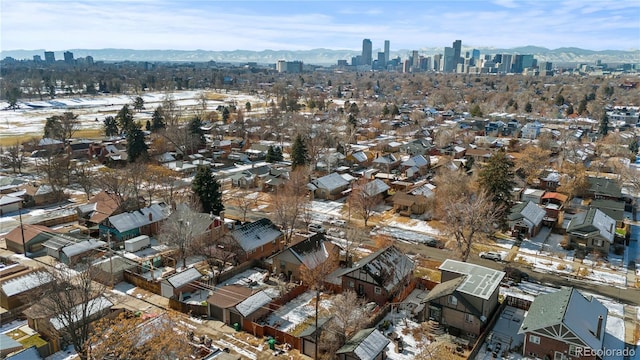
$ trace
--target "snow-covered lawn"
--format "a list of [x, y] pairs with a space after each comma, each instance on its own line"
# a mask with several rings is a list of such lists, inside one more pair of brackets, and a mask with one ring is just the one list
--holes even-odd
[[398, 313], [392, 311], [388, 314], [385, 317], [378, 325], [382, 323], [386, 320], [391, 323], [390, 327], [383, 332], [386, 335], [393, 333], [395, 338], [400, 337], [403, 342], [403, 349], [402, 353], [396, 352], [397, 345], [394, 341], [390, 342], [386, 349], [387, 358], [391, 360], [410, 360], [415, 358], [429, 342], [426, 337], [419, 339], [414, 338], [413, 333], [423, 333], [413, 330], [420, 328], [420, 324], [408, 319], [409, 316], [404, 310]]
[[440, 235], [440, 231], [432, 227], [425, 221], [417, 219], [411, 219], [405, 222], [390, 221], [385, 225], [388, 227], [392, 227], [430, 235], [434, 236], [436, 235]]
[[491, 330], [489, 335], [482, 346], [480, 351], [475, 359], [493, 359], [490, 349], [494, 349], [497, 343], [501, 343], [501, 353], [503, 359], [523, 359], [522, 355], [514, 350], [524, 343], [524, 335], [517, 334], [520, 326], [525, 317], [525, 311], [511, 306], [506, 306], [502, 313]]
[[315, 303], [311, 303], [316, 293], [312, 291], [307, 291], [278, 309], [269, 316], [266, 321], [269, 325], [278, 329], [284, 332], [288, 332], [292, 330], [307, 319], [315, 315]]
[[576, 275], [583, 279], [613, 285], [626, 286], [626, 274], [622, 272], [611, 272], [599, 270], [586, 265], [575, 264], [575, 268], [572, 262], [567, 263], [559, 259], [546, 257], [542, 254], [534, 256], [519, 253], [516, 257], [515, 261], [524, 261], [532, 265], [536, 271], [555, 273], [566, 275]]
[[310, 205], [310, 209], [314, 221], [323, 222], [328, 222], [332, 218], [342, 218], [342, 209], [344, 205], [344, 201], [315, 200], [313, 200]]
[[229, 279], [217, 285], [216, 287], [221, 287], [227, 285], [238, 285], [252, 287], [257, 287], [265, 285], [263, 280], [268, 271], [260, 269], [255, 268], [249, 269], [241, 273], [236, 275]]

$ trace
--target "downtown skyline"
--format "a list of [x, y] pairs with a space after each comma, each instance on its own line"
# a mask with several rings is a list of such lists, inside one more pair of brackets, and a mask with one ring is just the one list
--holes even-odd
[[364, 38], [371, 38], [373, 50], [383, 48], [385, 40], [390, 40], [392, 49], [417, 49], [450, 46], [452, 40], [462, 38], [466, 46], [504, 48], [532, 45], [550, 48], [575, 47], [593, 50], [630, 50], [640, 48], [640, 4], [635, 2], [597, 1], [484, 1], [422, 2], [354, 1], [348, 2], [326, 1], [273, 1], [261, 2], [239, 1], [234, 2], [216, 1], [61, 1], [55, 2], [35, 0], [19, 1], [2, 0], [0, 50], [33, 49], [47, 49], [56, 50], [84, 48], [89, 49], [116, 48], [124, 49], [227, 50], [305, 50], [321, 48], [358, 50]]

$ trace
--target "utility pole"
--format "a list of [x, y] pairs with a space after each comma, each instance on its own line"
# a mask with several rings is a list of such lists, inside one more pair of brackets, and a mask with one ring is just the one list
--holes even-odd
[[21, 233], [22, 242], [24, 255], [27, 256], [26, 245], [25, 240], [23, 223], [21, 214], [22, 208], [22, 203], [20, 203], [19, 214], [19, 218]]
[[109, 255], [110, 275], [110, 282], [112, 289], [114, 285], [114, 283], [113, 266], [112, 265], [113, 253], [114, 251], [111, 246], [111, 233], [109, 230], [107, 233], [108, 246], [109, 250]]

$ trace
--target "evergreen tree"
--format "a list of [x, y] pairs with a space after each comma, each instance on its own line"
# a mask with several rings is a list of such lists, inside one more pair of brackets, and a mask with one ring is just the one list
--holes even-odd
[[250, 102], [246, 102], [245, 105], [245, 109], [247, 113], [251, 111], [252, 107], [252, 106]]
[[336, 150], [337, 152], [342, 154], [345, 155], [345, 149], [343, 145], [339, 143], [338, 143], [336, 147]]
[[140, 124], [134, 123], [131, 128], [127, 133], [127, 146], [128, 162], [134, 162], [138, 159], [146, 159], [148, 156], [148, 147], [145, 142], [145, 136], [141, 128]]
[[128, 104], [125, 104], [118, 113], [115, 118], [118, 123], [120, 130], [127, 133], [133, 130], [135, 126], [133, 119], [133, 114]]
[[599, 134], [603, 136], [603, 137], [607, 135], [609, 130], [609, 120], [607, 115], [605, 114], [602, 118], [599, 127]]
[[145, 108], [144, 105], [144, 100], [142, 97], [138, 96], [137, 96], [134, 101], [133, 108], [139, 112]]
[[104, 120], [104, 130], [105, 136], [110, 137], [118, 135], [119, 131], [118, 126], [116, 119], [112, 116], [106, 116]]
[[574, 112], [574, 108], [572, 104], [570, 104], [567, 109], [566, 112], [567, 116], [573, 114]]
[[629, 145], [629, 149], [634, 155], [638, 153], [639, 146], [637, 138], [635, 138]]
[[166, 125], [164, 121], [163, 109], [161, 105], [159, 105], [154, 111], [152, 115], [151, 122], [152, 120], [151, 127], [151, 131], [157, 131], [163, 128], [165, 128]]
[[470, 111], [470, 115], [474, 117], [481, 117], [483, 114], [480, 108], [479, 104], [475, 104], [474, 107], [472, 107]]
[[563, 96], [563, 95], [560, 94], [556, 96], [555, 101], [555, 105], [560, 106], [562, 106], [564, 104], [565, 100]]
[[385, 117], [389, 115], [390, 111], [387, 105], [385, 104], [382, 110], [382, 116]]
[[578, 106], [577, 113], [578, 115], [582, 115], [586, 112], [587, 108], [587, 104], [588, 102], [586, 98], [582, 100], [581, 100]]
[[492, 201], [503, 214], [508, 211], [511, 205], [511, 194], [515, 185], [514, 165], [513, 161], [509, 158], [504, 150], [500, 150], [492, 155], [484, 168], [480, 171], [479, 178], [479, 185], [491, 196]]
[[225, 106], [222, 111], [222, 115], [223, 121], [225, 124], [227, 123], [230, 117], [230, 113], [229, 108]]
[[292, 167], [294, 169], [298, 166], [302, 166], [307, 165], [309, 161], [308, 157], [308, 153], [306, 145], [301, 135], [299, 133], [295, 139], [291, 149]]
[[149, 120], [147, 120], [146, 123], [145, 127], [146, 131], [151, 131], [152, 127], [151, 125], [151, 121]]
[[394, 115], [399, 115], [400, 113], [399, 108], [394, 104], [391, 110], [391, 115], [396, 116]]
[[283, 155], [282, 148], [278, 146], [277, 145], [274, 149], [274, 158], [275, 162], [279, 162], [283, 161]]
[[274, 151], [275, 153], [273, 145], [270, 145], [268, 148], [267, 153], [265, 159], [266, 162], [271, 163], [275, 162], [275, 160], [274, 155], [275, 157]]
[[353, 114], [349, 114], [348, 119], [348, 123], [351, 127], [355, 128], [357, 125], [357, 120]]
[[202, 123], [200, 119], [198, 117], [194, 117], [189, 123], [188, 127], [189, 129], [189, 133], [194, 137], [192, 138], [198, 142], [197, 146], [198, 148], [202, 147], [205, 143], [205, 139], [204, 132], [201, 128], [202, 127]]
[[205, 166], [199, 167], [192, 183], [192, 190], [197, 196], [202, 206], [202, 210], [207, 213], [211, 212], [215, 215], [219, 215], [224, 209], [224, 204], [223, 206], [221, 187], [218, 181], [214, 176], [210, 168]]
[[[532, 104], [529, 102], [528, 101], [525, 105], [525, 112], [530, 113], [532, 112]], [[516, 108], [517, 110], [517, 105]]]

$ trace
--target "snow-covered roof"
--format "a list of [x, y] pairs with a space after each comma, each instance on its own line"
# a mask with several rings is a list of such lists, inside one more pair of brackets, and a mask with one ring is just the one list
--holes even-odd
[[175, 274], [167, 278], [166, 281], [174, 288], [179, 288], [192, 282], [200, 279], [203, 275], [195, 268], [190, 268], [186, 270]]
[[451, 272], [466, 276], [462, 284], [457, 287], [457, 291], [487, 300], [488, 300], [493, 293], [498, 287], [505, 274], [504, 272], [481, 266], [469, 263], [462, 262], [450, 259], [447, 259], [438, 269]]
[[374, 328], [367, 329], [364, 329], [359, 331], [340, 348], [335, 354], [353, 353], [359, 360], [372, 360], [377, 359], [380, 353], [384, 351], [386, 347], [391, 341], [378, 330]]
[[109, 217], [109, 221], [113, 227], [121, 233], [133, 229], [137, 228], [166, 219], [169, 215], [170, 209], [165, 203], [158, 203], [136, 211], [124, 213], [112, 216]]
[[422, 155], [418, 155], [413, 157], [402, 163], [402, 166], [412, 167], [413, 166], [419, 167], [428, 166], [429, 164], [429, 160], [428, 160]]
[[516, 205], [512, 210], [512, 212], [509, 216], [509, 220], [520, 220], [524, 221], [529, 228], [533, 228], [541, 223], [546, 213], [545, 210], [538, 206], [534, 203], [530, 201], [525, 202], [527, 203], [521, 203]]
[[379, 179], [375, 179], [375, 180], [369, 182], [363, 185], [363, 190], [366, 195], [372, 197], [383, 193], [389, 190], [390, 188], [385, 182]]
[[362, 151], [356, 151], [358, 152], [354, 152], [350, 155], [357, 161], [360, 162], [364, 162], [368, 160], [367, 155]]
[[410, 194], [415, 195], [421, 195], [426, 197], [430, 197], [435, 195], [434, 191], [432, 190], [436, 187], [431, 184], [427, 183], [411, 191]]
[[61, 315], [57, 315], [49, 320], [56, 330], [60, 330], [65, 328], [71, 324], [83, 319], [89, 318], [96, 314], [113, 306], [113, 303], [103, 296], [100, 296], [96, 298], [88, 301], [87, 304], [77, 304], [71, 311], [70, 318], [71, 316], [71, 321]]
[[591, 208], [586, 212], [580, 213], [574, 216], [569, 223], [567, 228], [567, 232], [574, 233], [589, 234], [597, 231], [601, 236], [611, 243], [613, 243], [615, 234], [616, 224], [615, 220], [600, 210], [595, 208]]
[[252, 222], [243, 224], [236, 227], [231, 233], [231, 235], [245, 251], [249, 251], [274, 241], [283, 235], [282, 233], [269, 219], [263, 218]]
[[21, 198], [10, 196], [6, 195], [8, 196], [4, 196], [0, 197], [0, 206], [5, 205], [21, 202], [22, 200]]
[[100, 240], [90, 239], [89, 240], [83, 241], [70, 245], [63, 247], [61, 251], [69, 258], [73, 256], [77, 255], [106, 246], [106, 242]]
[[413, 271], [414, 267], [413, 261], [394, 246], [391, 246], [380, 250], [358, 261], [352, 268], [347, 270], [346, 273], [351, 273], [355, 271], [363, 270], [369, 273], [379, 286], [383, 287], [388, 291], [392, 290], [395, 286], [403, 280], [407, 275]]
[[270, 303], [273, 299], [264, 291], [259, 291], [238, 304], [235, 308], [244, 318], [260, 308]]
[[9, 280], [3, 283], [0, 288], [1, 288], [4, 294], [8, 297], [14, 296], [48, 283], [53, 280], [52, 276], [45, 272], [31, 272], [31, 273]]
[[321, 189], [332, 190], [349, 185], [349, 182], [336, 172], [324, 176], [312, 181], [312, 184]]

